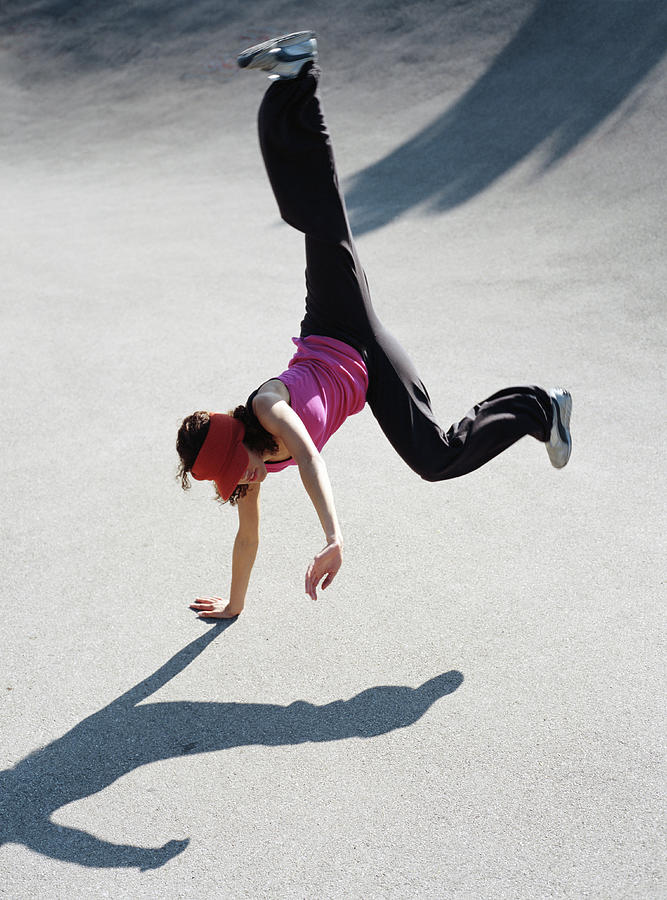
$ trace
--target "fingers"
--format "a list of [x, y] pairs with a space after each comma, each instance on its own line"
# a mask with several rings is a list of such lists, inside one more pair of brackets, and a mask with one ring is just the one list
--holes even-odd
[[212, 604], [207, 606], [203, 605], [192, 605], [190, 608], [197, 612], [199, 618], [214, 618], [220, 616], [220, 610], [215, 608]]
[[305, 581], [305, 593], [313, 600], [317, 600], [316, 591], [317, 581], [314, 579], [315, 565], [313, 561], [309, 566], [306, 572]]
[[322, 584], [322, 589], [325, 589], [333, 580], [335, 573], [329, 572], [325, 569], [319, 573], [315, 566], [311, 565], [306, 574], [305, 589], [308, 596], [313, 600], [317, 600], [317, 589], [322, 579], [326, 574], [326, 578]]

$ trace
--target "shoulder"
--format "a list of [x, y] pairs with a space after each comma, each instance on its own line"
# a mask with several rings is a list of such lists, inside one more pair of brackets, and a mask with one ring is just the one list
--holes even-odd
[[282, 401], [290, 405], [290, 393], [288, 388], [281, 380], [274, 378], [264, 383], [255, 393], [252, 401], [253, 411], [257, 414], [259, 410], [265, 410], [269, 409], [276, 403]]
[[271, 415], [275, 410], [276, 406], [282, 404], [290, 407], [290, 394], [286, 385], [278, 379], [272, 379], [261, 386], [255, 395], [252, 402], [252, 410], [261, 422], [263, 416]]

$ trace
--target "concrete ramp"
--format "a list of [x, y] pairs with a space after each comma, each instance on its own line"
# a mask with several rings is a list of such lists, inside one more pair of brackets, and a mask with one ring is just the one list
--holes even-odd
[[[3, 471], [0, 801], [0, 893], [12, 898], [100, 897], [461, 898], [645, 900], [664, 896], [664, 687], [665, 205], [667, 8], [662, 0], [535, 0], [276, 2], [6, 0], [0, 11], [0, 224]], [[176, 481], [175, 436], [182, 417], [197, 408], [227, 410], [285, 367], [303, 310], [303, 239], [279, 220], [257, 147], [255, 117], [266, 79], [235, 67], [236, 54], [252, 42], [306, 26], [319, 32], [325, 106], [352, 220], [379, 314], [415, 358], [444, 427], [502, 385], [528, 382], [569, 387], [574, 397], [572, 463], [553, 471], [542, 446], [527, 439], [467, 478], [436, 485], [421, 482], [396, 457], [367, 411], [348, 422], [324, 450], [345, 540], [345, 566], [316, 604], [303, 597], [304, 570], [323, 542], [316, 516], [294, 471], [272, 476], [263, 489], [262, 541], [243, 616], [229, 626], [205, 624], [187, 609], [194, 597], [227, 594], [237, 513], [215, 503], [206, 484], [183, 495]]]

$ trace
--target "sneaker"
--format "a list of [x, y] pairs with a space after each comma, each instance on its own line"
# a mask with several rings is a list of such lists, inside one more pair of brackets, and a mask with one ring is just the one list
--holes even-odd
[[570, 422], [572, 407], [572, 398], [570, 393], [562, 388], [553, 388], [548, 392], [552, 402], [552, 425], [549, 439], [546, 443], [546, 448], [551, 464], [558, 469], [565, 466], [569, 460], [572, 448], [572, 440], [570, 430]]
[[297, 76], [306, 62], [317, 59], [317, 43], [315, 33], [311, 31], [302, 31], [281, 36], [249, 48], [241, 53], [237, 60], [239, 67], [258, 69], [272, 73], [269, 77], [273, 80], [278, 79], [292, 79]]

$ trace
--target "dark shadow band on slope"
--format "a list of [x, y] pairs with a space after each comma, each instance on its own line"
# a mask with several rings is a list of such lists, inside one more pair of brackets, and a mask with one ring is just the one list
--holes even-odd
[[140, 703], [184, 669], [229, 623], [218, 625], [188, 645], [148, 678], [56, 740], [26, 757], [10, 769], [0, 772], [0, 844], [15, 843], [52, 858], [91, 867], [136, 867], [144, 870], [159, 867], [184, 850], [189, 840], [172, 840], [157, 849], [111, 843], [81, 830], [55, 825], [51, 815], [67, 804], [99, 792], [132, 770], [159, 760], [250, 745], [271, 747], [379, 736], [414, 724], [437, 700], [455, 691], [464, 680], [460, 672], [449, 671], [430, 679], [416, 689], [405, 686], [381, 686], [370, 688], [353, 697], [320, 706], [301, 701], [286, 705], [222, 702], [188, 702]]
[[435, 212], [450, 210], [478, 195], [548, 140], [547, 168], [561, 160], [621, 104], [661, 60], [667, 48], [667, 2], [657, 0], [540, 0], [529, 18], [480, 79], [455, 104], [421, 132], [351, 178], [346, 186], [346, 199], [354, 232], [360, 235], [383, 226], [418, 204], [426, 204]]
[[204, 37], [219, 28], [241, 22], [247, 14], [244, 4], [200, 2], [184, 2], [180, 0], [139, 0], [132, 2], [117, 0], [112, 3], [101, 3], [96, 0], [7, 0], [0, 6], [0, 38], [6, 45], [18, 47], [23, 59], [27, 77], [37, 77], [41, 71], [46, 74], [53, 73], [53, 61], [59, 58], [63, 70], [75, 75], [90, 72], [106, 72], [126, 66], [141, 56], [153, 57], [187, 50], [193, 39]]

